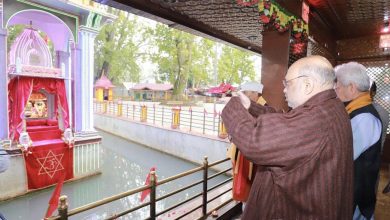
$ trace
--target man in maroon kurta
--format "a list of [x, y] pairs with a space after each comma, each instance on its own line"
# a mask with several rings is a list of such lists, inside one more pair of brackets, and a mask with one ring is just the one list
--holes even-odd
[[333, 87], [335, 77], [332, 66], [325, 58], [318, 56], [314, 56], [300, 59], [289, 68], [284, 80], [286, 100], [292, 109], [289, 113], [279, 113], [272, 108], [258, 105], [239, 93], [239, 97], [233, 97], [227, 104], [222, 113], [222, 117], [232, 141], [247, 158], [259, 166], [242, 219], [254, 220], [259, 219], [320, 219], [345, 220], [352, 219], [353, 199], [353, 159], [352, 134], [349, 118], [342, 103], [336, 96]]

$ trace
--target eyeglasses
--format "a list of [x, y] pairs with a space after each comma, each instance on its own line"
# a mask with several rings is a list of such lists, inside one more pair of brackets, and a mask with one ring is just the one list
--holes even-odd
[[288, 80], [284, 80], [282, 81], [285, 88], [286, 87], [287, 87], [290, 81], [303, 77], [309, 77], [305, 75], [302, 75]]

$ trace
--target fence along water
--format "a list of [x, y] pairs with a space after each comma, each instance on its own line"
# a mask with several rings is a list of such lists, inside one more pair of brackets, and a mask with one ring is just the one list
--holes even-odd
[[134, 121], [138, 121], [164, 127], [183, 130], [184, 131], [207, 135], [217, 136], [223, 139], [227, 137], [226, 130], [222, 121], [220, 112], [218, 112], [214, 109], [213, 111], [207, 111], [206, 108], [194, 110], [190, 107], [170, 107], [153, 104], [153, 105], [123, 103], [119, 101], [111, 101], [97, 102], [94, 102], [94, 112], [100, 114], [105, 114], [119, 117], [123, 117]]

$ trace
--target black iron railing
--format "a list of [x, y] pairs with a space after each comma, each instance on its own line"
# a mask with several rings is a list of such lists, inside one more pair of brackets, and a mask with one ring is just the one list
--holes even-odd
[[[106, 204], [110, 203], [128, 196], [130, 196], [143, 191], [147, 189], [151, 190], [149, 201], [115, 214], [108, 218], [112, 220], [133, 212], [144, 207], [150, 206], [148, 219], [152, 219], [153, 220], [162, 215], [181, 206], [194, 199], [202, 197], [202, 201], [201, 205], [196, 206], [177, 217], [174, 219], [180, 219], [188, 215], [201, 208], [202, 211], [198, 219], [204, 219], [214, 211], [222, 207], [232, 201], [231, 198], [221, 203], [212, 209], [208, 208], [208, 204], [225, 194], [231, 191], [231, 187], [222, 192], [210, 199], [208, 199], [209, 192], [232, 181], [231, 177], [221, 182], [210, 188], [208, 188], [208, 181], [218, 176], [223, 175], [230, 171], [233, 168], [228, 168], [210, 176], [207, 175], [210, 168], [230, 160], [228, 158], [209, 164], [206, 156], [203, 162], [203, 166], [198, 167], [165, 179], [156, 182], [156, 175], [155, 171], [150, 171], [150, 184], [97, 201], [68, 211], [67, 198], [66, 196], [60, 196], [59, 212], [59, 216], [50, 217], [49, 220], [56, 220], [58, 219], [65, 220], [69, 217], [100, 206]], [[156, 188], [170, 182], [192, 174], [203, 170], [203, 178], [200, 180], [195, 182], [157, 198], [156, 195]], [[156, 212], [156, 203], [161, 200], [168, 198], [174, 195], [197, 185], [202, 184], [203, 186], [202, 191], [183, 201], [173, 205], [157, 213]]]

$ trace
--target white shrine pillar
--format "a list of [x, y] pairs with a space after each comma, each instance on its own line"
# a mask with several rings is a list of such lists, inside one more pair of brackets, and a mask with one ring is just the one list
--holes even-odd
[[3, 139], [8, 139], [9, 137], [9, 127], [8, 104], [9, 106], [8, 99], [8, 87], [7, 64], [7, 30], [0, 27], [0, 82], [0, 135], [0, 140]]
[[72, 98], [72, 81], [71, 66], [70, 53], [66, 51], [56, 51], [56, 55], [57, 59], [56, 68], [62, 69], [62, 73], [65, 79], [66, 95], [68, 104], [69, 112], [69, 120], [71, 125], [73, 125]]
[[[98, 33], [99, 32], [95, 30], [81, 25], [79, 33], [79, 53], [76, 49], [76, 61], [81, 62], [78, 64], [76, 64], [76, 70], [78, 67], [80, 72], [75, 71], [74, 79], [75, 85], [75, 124], [76, 132], [80, 133], [84, 133], [95, 132], [93, 121], [93, 92], [94, 70], [94, 40]], [[80, 54], [81, 57], [77, 58], [77, 54]]]

